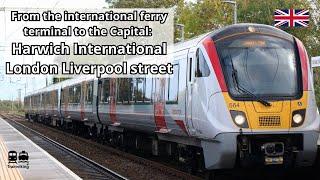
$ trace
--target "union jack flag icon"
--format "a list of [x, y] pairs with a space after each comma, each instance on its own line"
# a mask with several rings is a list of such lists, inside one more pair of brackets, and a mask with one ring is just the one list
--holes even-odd
[[274, 13], [274, 26], [279, 27], [308, 27], [309, 23], [309, 10], [297, 9], [285, 9], [279, 10], [281, 9], [276, 9]]

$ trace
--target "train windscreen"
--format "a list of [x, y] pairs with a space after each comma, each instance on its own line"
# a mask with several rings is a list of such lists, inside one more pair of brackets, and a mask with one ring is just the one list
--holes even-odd
[[293, 40], [288, 40], [273, 36], [257, 34], [241, 35], [219, 40], [216, 43], [217, 49], [228, 88], [229, 92], [233, 97], [240, 98], [248, 98], [253, 97], [241, 91], [241, 87], [246, 90], [255, 95], [266, 99], [285, 98], [292, 98], [299, 95], [299, 80], [298, 76], [300, 68], [297, 57], [297, 53], [295, 49], [295, 45]]

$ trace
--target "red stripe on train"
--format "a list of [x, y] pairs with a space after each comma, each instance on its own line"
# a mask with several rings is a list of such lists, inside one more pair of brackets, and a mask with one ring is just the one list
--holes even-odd
[[159, 79], [160, 82], [159, 83], [160, 86], [158, 90], [160, 91], [158, 92], [157, 93], [157, 97], [155, 98], [154, 109], [154, 115], [155, 123], [157, 131], [161, 130], [162, 129], [167, 129], [167, 125], [165, 119], [165, 102], [164, 98], [165, 86], [165, 82], [166, 82], [164, 78]]
[[176, 124], [181, 128], [181, 130], [187, 134], [188, 134], [188, 133], [183, 120], [175, 120]]
[[309, 61], [307, 53], [305, 48], [303, 44], [299, 39], [295, 38], [297, 45], [300, 59], [302, 72], [303, 88], [304, 92], [306, 90], [308, 90], [308, 63]]
[[210, 60], [211, 64], [212, 65], [216, 76], [219, 83], [220, 87], [222, 91], [223, 92], [227, 92], [227, 88], [224, 77], [221, 66], [218, 55], [216, 49], [216, 48], [212, 39], [210, 38], [212, 37], [209, 37], [204, 40], [203, 45], [205, 48]]
[[164, 103], [162, 102], [155, 102], [154, 106], [155, 110], [155, 122], [157, 130], [158, 132], [161, 129], [167, 129], [167, 125], [166, 124], [164, 114], [165, 114], [164, 111]]

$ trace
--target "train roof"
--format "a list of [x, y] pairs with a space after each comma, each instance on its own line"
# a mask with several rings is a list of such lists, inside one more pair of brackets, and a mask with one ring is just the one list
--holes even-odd
[[241, 24], [236, 24], [227, 26], [217, 30], [217, 31], [212, 32], [210, 35], [214, 41], [215, 41], [222, 38], [223, 37], [229, 36], [233, 34], [237, 34], [253, 32], [258, 33], [265, 34], [269, 34], [284, 38], [286, 38], [289, 40], [293, 40], [293, 35], [290, 34], [280, 29], [273, 26], [263, 24], [247, 23], [239, 23]]
[[73, 85], [80, 83], [83, 81], [87, 81], [95, 79], [95, 76], [91, 76], [85, 75], [87, 76], [78, 76], [75, 78], [70, 79], [54, 84], [52, 84], [46, 87], [33, 91], [28, 93], [26, 97], [31, 96], [29, 95], [40, 94], [46, 92], [52, 91], [57, 89], [62, 88]]
[[174, 46], [174, 51], [172, 52], [177, 52], [182, 50], [191, 48], [195, 46], [204, 39], [212, 33], [213, 32], [209, 32], [204, 34], [203, 34], [188, 40], [183, 42], [176, 43]]
[[[90, 81], [96, 79], [95, 75], [84, 75], [82, 76], [78, 76], [75, 78], [69, 79], [61, 82], [61, 86], [62, 88], [73, 85], [78, 84], [84, 81]], [[59, 82], [58, 84], [60, 84]]]
[[254, 31], [254, 32], [274, 35], [292, 40], [292, 35], [280, 29], [273, 26], [263, 24], [249, 23], [238, 23], [240, 24], [235, 24], [226, 26], [212, 31], [198, 36], [189, 40], [183, 42], [177, 43], [174, 46], [174, 52], [177, 52], [182, 50], [191, 48], [198, 45], [201, 42], [207, 37], [211, 37], [214, 41], [219, 39], [222, 37], [227, 36], [232, 34], [250, 32]]

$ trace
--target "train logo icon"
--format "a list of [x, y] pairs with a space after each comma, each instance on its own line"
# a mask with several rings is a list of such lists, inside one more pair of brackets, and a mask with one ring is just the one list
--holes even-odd
[[19, 157], [19, 162], [28, 162], [29, 157], [27, 152], [25, 151], [21, 151], [19, 154], [18, 159]]
[[22, 150], [19, 154], [15, 151], [9, 151], [8, 154], [8, 162], [11, 163], [17, 163], [17, 159], [19, 163], [22, 162], [28, 162], [29, 158], [29, 156], [27, 152], [23, 150], [23, 152]]
[[17, 163], [17, 152], [15, 151], [9, 151], [8, 154], [8, 162], [11, 163]]

